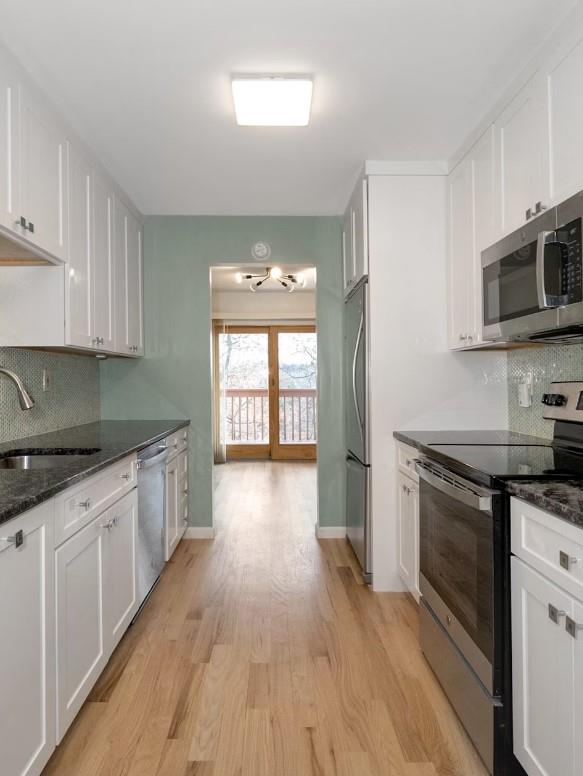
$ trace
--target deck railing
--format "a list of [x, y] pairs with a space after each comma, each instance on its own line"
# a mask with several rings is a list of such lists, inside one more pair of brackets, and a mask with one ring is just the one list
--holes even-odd
[[[267, 389], [226, 389], [226, 444], [269, 444], [269, 395]], [[291, 444], [308, 444], [317, 442], [317, 401], [315, 389], [280, 389], [279, 409], [280, 443]]]

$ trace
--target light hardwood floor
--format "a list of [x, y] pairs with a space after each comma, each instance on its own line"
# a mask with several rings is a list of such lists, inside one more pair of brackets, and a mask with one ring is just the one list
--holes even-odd
[[126, 634], [75, 722], [46, 768], [46, 776], [432, 776], [484, 776], [486, 772], [418, 648], [416, 605], [404, 594], [375, 594], [362, 585], [353, 555], [343, 540], [317, 541], [314, 534], [316, 488], [314, 463], [245, 462], [225, 465], [217, 468], [216, 514], [217, 536], [214, 541], [182, 541], [139, 620]]

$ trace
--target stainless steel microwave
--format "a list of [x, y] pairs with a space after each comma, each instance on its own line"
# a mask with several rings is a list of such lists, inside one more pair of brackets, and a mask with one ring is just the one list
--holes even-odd
[[487, 340], [499, 341], [570, 342], [583, 341], [583, 250], [582, 245], [583, 191], [551, 209], [482, 252], [483, 337]]

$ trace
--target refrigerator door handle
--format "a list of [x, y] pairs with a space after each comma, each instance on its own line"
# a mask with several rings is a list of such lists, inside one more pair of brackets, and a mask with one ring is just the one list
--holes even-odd
[[358, 402], [356, 386], [356, 368], [358, 353], [361, 344], [364, 327], [364, 313], [362, 313], [355, 345], [354, 353], [352, 363], [352, 380], [353, 400], [362, 442], [364, 443], [364, 432], [363, 423]]

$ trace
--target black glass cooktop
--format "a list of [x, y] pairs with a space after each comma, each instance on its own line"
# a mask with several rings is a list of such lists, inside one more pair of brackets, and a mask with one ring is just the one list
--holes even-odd
[[475, 445], [429, 444], [428, 447], [440, 457], [444, 456], [468, 469], [499, 479], [538, 478], [550, 477], [583, 478], [583, 454], [547, 445]]

